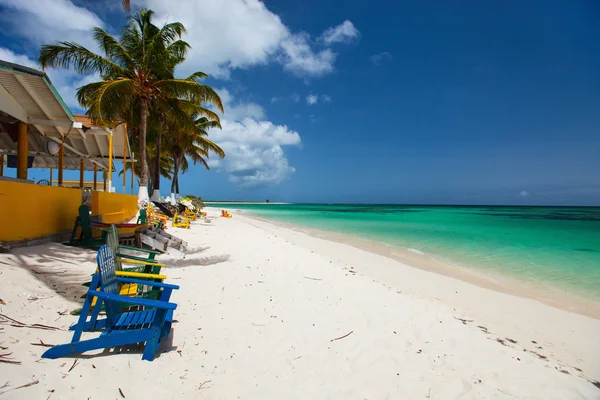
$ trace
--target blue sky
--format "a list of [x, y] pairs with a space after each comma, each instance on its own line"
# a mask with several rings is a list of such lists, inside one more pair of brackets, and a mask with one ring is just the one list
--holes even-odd
[[[435, 2], [423, 1], [373, 2], [346, 1], [342, 7], [335, 1], [209, 1], [181, 0], [175, 10], [160, 0], [133, 1], [134, 5], [148, 6], [157, 12], [156, 22], [179, 20], [188, 27], [187, 41], [194, 47], [180, 74], [198, 70], [211, 74], [210, 84], [219, 90], [226, 104], [223, 130], [213, 134], [229, 155], [222, 161], [213, 160], [210, 173], [197, 166], [180, 178], [183, 191], [212, 199], [263, 200], [298, 202], [373, 202], [396, 203], [600, 205], [600, 22], [600, 4], [595, 1], [487, 1]], [[118, 0], [33, 0], [27, 2], [0, 0], [0, 21], [5, 27], [0, 34], [0, 58], [23, 63], [35, 61], [40, 44], [57, 40], [74, 40], [90, 45], [89, 28], [98, 24], [117, 34], [125, 19]], [[52, 80], [74, 110], [73, 89], [94, 77], [79, 77], [68, 71], [49, 71]], [[36, 179], [46, 178], [48, 171], [30, 171]], [[169, 186], [165, 180], [162, 191], [166, 196]]]

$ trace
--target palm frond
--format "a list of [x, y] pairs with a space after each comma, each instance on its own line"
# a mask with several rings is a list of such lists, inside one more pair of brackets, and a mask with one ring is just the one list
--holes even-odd
[[97, 73], [101, 75], [121, 76], [125, 76], [125, 70], [119, 65], [107, 58], [97, 55], [84, 47], [74, 42], [59, 42], [55, 45], [42, 45], [39, 61], [43, 68], [52, 67], [68, 68], [73, 67], [77, 72], [82, 74]]
[[165, 79], [160, 81], [156, 82], [156, 86], [173, 97], [199, 104], [211, 104], [213, 105], [222, 112], [224, 111], [222, 102], [216, 91], [209, 86], [197, 82], [193, 80], [181, 79]]
[[93, 30], [93, 37], [107, 57], [117, 62], [121, 66], [130, 71], [133, 67], [133, 61], [130, 56], [120, 43], [113, 37], [103, 29], [96, 26]]

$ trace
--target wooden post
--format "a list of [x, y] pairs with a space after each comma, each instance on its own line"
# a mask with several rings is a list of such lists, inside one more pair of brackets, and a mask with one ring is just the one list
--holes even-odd
[[0, 176], [3, 176], [4, 166], [4, 154], [1, 154], [0, 157]]
[[125, 122], [123, 125], [123, 149], [124, 147], [123, 154], [123, 193], [126, 193], [126, 189], [127, 173], [126, 175], [127, 167], [127, 125]]
[[[109, 187], [108, 192], [112, 191], [112, 173], [113, 153], [113, 136], [112, 129], [109, 134], [109, 152], [108, 173], [108, 183]], [[106, 192], [106, 187], [105, 190]]]
[[22, 179], [27, 179], [28, 169], [28, 125], [22, 122], [18, 122], [18, 135], [17, 158], [17, 178]]
[[53, 169], [51, 167], [49, 170], [49, 179], [50, 177], [49, 181], [49, 183], [50, 181], [49, 186], [52, 186], [53, 173]]
[[135, 178], [134, 163], [134, 154], [132, 151], [131, 156], [131, 194], [134, 194], [134, 182]]
[[103, 189], [106, 193], [107, 190], [107, 171], [105, 170], [103, 170], [103, 185], [104, 183]]
[[82, 188], [84, 187], [84, 158], [80, 159], [80, 178], [79, 187]]
[[64, 147], [62, 142], [64, 142], [64, 138], [63, 138], [59, 149], [59, 153], [58, 158], [59, 156], [58, 163], [58, 186], [61, 187], [63, 186], [63, 182], [64, 162]]
[[98, 164], [94, 163], [94, 179], [93, 190], [96, 191], [97, 189], [97, 165]]

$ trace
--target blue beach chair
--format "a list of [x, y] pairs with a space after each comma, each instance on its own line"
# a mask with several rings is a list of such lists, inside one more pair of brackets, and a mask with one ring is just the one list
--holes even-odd
[[[179, 286], [144, 280], [120, 278], [115, 275], [115, 256], [109, 245], [102, 245], [99, 250], [97, 256], [98, 272], [94, 276], [85, 300], [78, 322], [74, 327], [74, 333], [71, 343], [55, 346], [47, 350], [41, 357], [52, 359], [68, 355], [82, 353], [86, 351], [146, 342], [142, 360], [152, 361], [162, 338], [166, 338], [170, 335], [173, 313], [178, 305], [168, 302], [173, 289], [179, 289]], [[145, 285], [158, 287], [163, 290], [158, 301], [119, 295], [118, 283]], [[82, 332], [95, 329], [103, 331], [98, 338], [80, 341]], [[121, 308], [124, 304], [141, 307], [143, 310], [121, 312]], [[106, 318], [98, 320], [98, 316], [103, 302], [106, 313]], [[94, 297], [98, 299], [92, 309], [92, 304]], [[92, 312], [88, 322], [88, 315], [91, 308]], [[100, 291], [91, 289], [100, 287]]]

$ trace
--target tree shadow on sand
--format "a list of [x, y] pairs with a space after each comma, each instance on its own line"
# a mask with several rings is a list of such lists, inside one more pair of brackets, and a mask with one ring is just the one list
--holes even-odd
[[219, 255], [202, 257], [188, 258], [175, 260], [166, 267], [171, 268], [179, 268], [193, 266], [207, 266], [216, 264], [228, 261], [231, 256], [227, 254]]
[[96, 251], [88, 249], [67, 246], [57, 243], [53, 243], [40, 246], [26, 247], [15, 249], [9, 254], [2, 255], [0, 261], [4, 264], [20, 267], [29, 271], [32, 276], [52, 290], [66, 299], [82, 302], [81, 297], [88, 291], [82, 284], [89, 281], [96, 268]]

